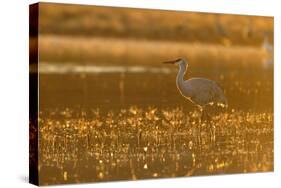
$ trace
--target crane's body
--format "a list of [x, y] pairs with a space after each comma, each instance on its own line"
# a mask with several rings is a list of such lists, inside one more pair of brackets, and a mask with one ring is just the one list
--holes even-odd
[[178, 60], [163, 62], [165, 63], [176, 64], [179, 66], [179, 70], [177, 75], [176, 82], [177, 87], [182, 96], [183, 96], [199, 107], [202, 111], [204, 111], [206, 106], [213, 106], [225, 108], [228, 106], [226, 97], [225, 96], [222, 89], [220, 88], [216, 82], [205, 78], [193, 78], [186, 80], [184, 80], [184, 76], [187, 68], [188, 66], [185, 60], [181, 59], [176, 59]]
[[216, 104], [223, 107], [227, 104], [226, 99], [224, 95], [220, 94], [223, 93], [222, 89], [213, 81], [208, 79], [202, 78], [192, 78], [181, 83], [177, 82], [177, 86], [181, 94], [186, 98], [196, 105], [200, 106], [198, 107], [203, 107], [207, 105], [211, 105]]

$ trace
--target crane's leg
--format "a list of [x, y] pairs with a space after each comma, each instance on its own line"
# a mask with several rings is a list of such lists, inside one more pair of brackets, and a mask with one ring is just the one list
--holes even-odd
[[208, 113], [206, 109], [203, 109], [202, 111], [201, 118], [201, 122], [202, 122], [206, 121], [207, 123], [211, 121], [211, 117]]
[[207, 116], [207, 120], [208, 130], [210, 137], [210, 141], [211, 145], [214, 145], [215, 143], [215, 130], [213, 126], [213, 123], [212, 118], [208, 113]]
[[208, 111], [204, 106], [201, 110], [201, 122], [209, 123], [207, 122], [211, 121], [211, 117], [208, 112]]
[[203, 107], [201, 118], [201, 122], [205, 122], [207, 126], [206, 129], [206, 130], [209, 134], [210, 142], [210, 144], [213, 144], [214, 138], [214, 134], [212, 125], [212, 121], [211, 121], [212, 119], [210, 115], [209, 115], [207, 110], [204, 108]]
[[203, 122], [205, 119], [205, 113], [206, 113], [204, 109], [202, 109], [201, 112], [201, 117], [200, 122]]
[[198, 142], [200, 153], [201, 151], [201, 146], [202, 148], [201, 143], [201, 130], [202, 122], [199, 118], [198, 129], [198, 131], [197, 138], [198, 136], [197, 140], [198, 138]]
[[204, 107], [201, 107], [199, 108], [201, 113], [201, 117], [199, 117], [198, 130], [198, 143], [200, 151], [202, 150], [202, 143], [201, 141], [202, 137], [201, 139], [202, 124], [205, 120], [206, 115], [206, 111], [205, 111]]

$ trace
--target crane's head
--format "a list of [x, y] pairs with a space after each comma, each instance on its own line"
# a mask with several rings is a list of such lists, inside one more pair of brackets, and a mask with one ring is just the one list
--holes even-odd
[[166, 61], [162, 63], [167, 64], [178, 64], [176, 65], [187, 67], [188, 65], [184, 59], [180, 58], [179, 58], [175, 60]]

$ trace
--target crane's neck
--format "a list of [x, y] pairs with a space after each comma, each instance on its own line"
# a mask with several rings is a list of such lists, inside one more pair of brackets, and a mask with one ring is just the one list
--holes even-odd
[[179, 71], [177, 75], [176, 82], [177, 86], [180, 91], [182, 91], [183, 87], [184, 80], [184, 76], [186, 71], [186, 64], [184, 63], [180, 64], [179, 65]]

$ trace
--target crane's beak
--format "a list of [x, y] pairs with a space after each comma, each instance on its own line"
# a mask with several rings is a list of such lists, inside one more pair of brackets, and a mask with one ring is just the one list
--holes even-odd
[[173, 61], [169, 61], [161, 62], [164, 64], [174, 64], [178, 61], [174, 60], [171, 60]]

